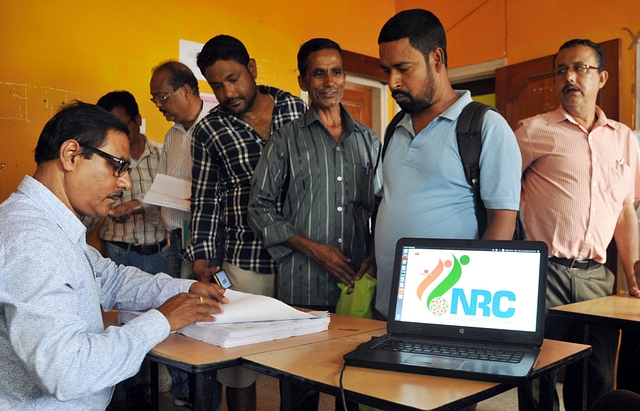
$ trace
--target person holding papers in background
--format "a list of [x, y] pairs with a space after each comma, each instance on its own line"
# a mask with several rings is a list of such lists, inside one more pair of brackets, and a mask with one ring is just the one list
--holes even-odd
[[[204, 117], [210, 108], [199, 96], [198, 80], [187, 66], [175, 61], [168, 61], [154, 68], [150, 84], [151, 100], [165, 117], [169, 121], [173, 121], [174, 125], [166, 134], [163, 148], [158, 168], [158, 174], [164, 174], [190, 182], [192, 169], [191, 148], [191, 137], [194, 125]], [[161, 207], [161, 217], [166, 229], [170, 232], [169, 239], [171, 248], [168, 273], [177, 278], [191, 276], [190, 264], [184, 261], [180, 255], [183, 245], [183, 239], [190, 220], [190, 212], [167, 207]], [[171, 392], [174, 397], [174, 404], [179, 406], [188, 405], [189, 392], [188, 381], [188, 373], [173, 367], [168, 367], [173, 379]], [[214, 396], [220, 398], [219, 387]]]
[[[175, 61], [168, 61], [154, 68], [150, 84], [151, 100], [168, 121], [175, 122], [166, 135], [158, 169], [158, 174], [164, 174], [190, 182], [192, 173], [191, 142], [193, 128], [207, 113], [212, 108], [199, 97], [199, 87], [196, 77], [186, 65]], [[170, 234], [170, 243], [172, 251], [169, 269], [169, 274], [176, 277], [188, 277], [191, 273], [190, 264], [184, 264], [186, 269], [182, 269], [184, 261], [180, 255], [183, 245], [184, 231], [190, 221], [190, 212], [167, 207], [161, 207], [161, 214], [162, 220]]]
[[[194, 275], [198, 280], [209, 282], [220, 268], [218, 261], [222, 260], [222, 268], [231, 280], [234, 290], [248, 293], [274, 296], [275, 264], [247, 223], [247, 208], [252, 174], [264, 145], [271, 134], [306, 111], [306, 107], [302, 100], [274, 87], [256, 85], [257, 69], [255, 60], [251, 58], [242, 42], [232, 36], [218, 35], [209, 40], [198, 55], [197, 64], [221, 104], [213, 110], [193, 129], [192, 238], [183, 255], [193, 261]], [[230, 410], [255, 410], [256, 404], [255, 382], [259, 374], [255, 372], [239, 366], [217, 371], [217, 379], [226, 385], [227, 403]]]
[[[303, 44], [298, 52], [299, 86], [310, 95], [311, 107], [305, 115], [282, 127], [269, 139], [257, 165], [252, 181], [249, 208], [249, 224], [262, 240], [278, 266], [277, 298], [295, 306], [334, 311], [341, 291], [336, 283], [341, 282], [351, 287], [367, 272], [375, 277], [375, 263], [371, 257], [371, 237], [369, 222], [374, 210], [374, 196], [380, 189], [380, 176], [373, 167], [381, 148], [380, 138], [369, 128], [355, 121], [341, 104], [346, 80], [342, 50], [338, 44], [328, 39], [316, 38]], [[311, 395], [306, 390], [294, 385], [291, 403], [293, 410], [312, 410], [318, 407], [318, 392]]]
[[[129, 129], [117, 117], [94, 105], [76, 102], [64, 106], [45, 126], [35, 149], [36, 171], [33, 177], [25, 176], [17, 191], [0, 205], [0, 363], [0, 410], [57, 410], [102, 411], [107, 409], [115, 384], [137, 373], [146, 354], [173, 331], [199, 321], [213, 321], [211, 314], [222, 312], [221, 303], [227, 302], [220, 287], [191, 280], [176, 279], [164, 274], [151, 275], [136, 268], [119, 265], [101, 255], [86, 243], [86, 227], [80, 222], [81, 217], [98, 218], [107, 216], [124, 191], [131, 189]], [[104, 328], [101, 310], [113, 309], [149, 310], [124, 326]]]
[[157, 143], [149, 140], [140, 131], [142, 120], [137, 103], [133, 95], [126, 91], [114, 91], [102, 96], [96, 104], [119, 118], [129, 129], [132, 189], [124, 192], [121, 201], [113, 207], [101, 227], [100, 236], [104, 241], [104, 256], [111, 259], [118, 264], [133, 266], [150, 273], [167, 272], [168, 243], [166, 230], [160, 219], [158, 206], [143, 203], [144, 195], [150, 188], [155, 177], [161, 149]]
[[[166, 231], [159, 217], [159, 210], [157, 206], [146, 204], [141, 200], [150, 188], [156, 173], [160, 152], [159, 146], [139, 132], [142, 121], [137, 102], [132, 94], [126, 91], [113, 91], [103, 96], [98, 100], [97, 105], [110, 112], [120, 119], [129, 128], [129, 136], [132, 186], [130, 190], [125, 190], [121, 199], [111, 210], [100, 228], [100, 237], [104, 242], [103, 256], [112, 260], [117, 264], [136, 267], [152, 274], [167, 272], [167, 261], [169, 250]], [[144, 365], [135, 376], [124, 381], [127, 411], [136, 411], [150, 409], [150, 405], [145, 398], [144, 382], [146, 369]], [[100, 219], [83, 219], [84, 224], [90, 226]]]
[[[596, 103], [599, 90], [606, 85], [608, 77], [605, 67], [605, 56], [600, 46], [589, 40], [575, 39], [562, 44], [553, 61], [556, 92], [561, 104], [556, 110], [523, 120], [519, 123], [515, 133], [522, 155], [522, 189], [521, 202], [524, 227], [529, 239], [546, 242], [549, 249], [546, 308], [607, 296], [614, 293], [614, 276], [603, 264], [606, 259], [606, 249], [613, 236], [625, 274], [630, 296], [640, 297], [640, 292], [634, 273], [634, 264], [640, 257], [637, 216], [633, 205], [640, 197], [640, 167], [636, 145], [631, 130], [622, 124], [609, 119]], [[613, 388], [613, 377], [619, 331], [613, 328], [590, 326], [588, 344], [592, 345], [592, 354], [588, 357], [587, 384], [587, 409], [601, 396]], [[582, 405], [579, 400], [583, 382], [580, 365], [567, 367], [563, 390], [566, 411], [582, 410]], [[570, 324], [547, 317], [545, 337], [573, 342], [583, 342], [583, 325]], [[538, 402], [534, 397], [532, 384], [528, 383], [519, 388], [519, 407], [521, 411], [538, 409]], [[557, 373], [550, 375], [554, 385]]]

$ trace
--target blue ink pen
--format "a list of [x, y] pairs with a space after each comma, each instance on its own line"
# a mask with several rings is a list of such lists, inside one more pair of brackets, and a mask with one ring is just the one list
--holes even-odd
[[369, 162], [367, 162], [366, 167], [366, 173], [368, 176], [371, 168], [371, 163]]

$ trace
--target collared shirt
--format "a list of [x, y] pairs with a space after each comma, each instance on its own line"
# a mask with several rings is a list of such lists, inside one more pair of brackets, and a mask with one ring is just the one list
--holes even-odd
[[[433, 120], [422, 130], [415, 134], [410, 114], [406, 115], [397, 125], [384, 157], [384, 195], [377, 215], [375, 239], [378, 285], [376, 308], [385, 315], [388, 309], [396, 241], [403, 237], [473, 239], [478, 237], [478, 227], [474, 209], [473, 191], [465, 177], [456, 137], [457, 120], [465, 106], [472, 101], [469, 91], [456, 91], [460, 98]], [[482, 126], [482, 146], [480, 160], [480, 189], [482, 200], [488, 210], [519, 210], [521, 168], [520, 153], [513, 132], [504, 118], [494, 111], [487, 111]]]
[[[242, 119], [218, 106], [197, 125], [194, 132], [193, 147], [192, 221], [191, 242], [183, 255], [188, 260], [211, 260], [222, 259], [245, 270], [269, 274], [275, 272], [275, 265], [259, 239], [247, 224], [247, 208], [253, 173], [266, 141]], [[259, 85], [258, 90], [273, 97], [275, 103], [270, 132], [274, 132], [284, 125], [297, 118], [307, 110], [302, 100], [276, 88]], [[224, 247], [218, 247], [217, 242], [222, 242]]]
[[158, 144], [149, 140], [143, 135], [142, 137], [145, 143], [145, 148], [138, 159], [131, 157], [131, 171], [132, 189], [123, 191], [123, 196], [118, 204], [133, 200], [140, 200], [146, 213], [133, 215], [124, 223], [116, 223], [106, 217], [100, 231], [100, 237], [104, 240], [108, 241], [123, 242], [136, 245], [151, 245], [161, 242], [167, 237], [167, 233], [159, 218], [159, 207], [142, 202], [144, 195], [150, 188], [155, 177], [160, 155], [160, 148]]
[[170, 324], [158, 310], [151, 309], [133, 323], [104, 330], [100, 306], [106, 311], [112, 308], [142, 310], [158, 307], [170, 297], [180, 292], [187, 292], [193, 281], [173, 279], [165, 274], [149, 275], [133, 267], [118, 266], [86, 244], [86, 229], [77, 217], [48, 189], [35, 179], [26, 175], [18, 189], [0, 207], [0, 339], [0, 410], [105, 410], [111, 398], [115, 384], [136, 373], [147, 352], [169, 335]]
[[[278, 264], [278, 280], [277, 295], [280, 300], [290, 304], [331, 306], [336, 304], [340, 294], [336, 279], [308, 256], [281, 244], [298, 234], [317, 242], [335, 246], [352, 261], [351, 266], [356, 272], [370, 252], [370, 218], [374, 209], [375, 194], [380, 194], [381, 170], [376, 173], [373, 168], [381, 147], [380, 138], [369, 128], [355, 121], [341, 105], [343, 133], [337, 143], [321, 122], [315, 110], [311, 109], [302, 117], [283, 127], [271, 137], [259, 161], [253, 178], [249, 216], [251, 227], [260, 235], [269, 251]], [[278, 206], [280, 196], [284, 197], [281, 212]]]
[[549, 255], [564, 258], [592, 259], [602, 263], [606, 261], [606, 249], [613, 236], [618, 217], [623, 205], [634, 202], [640, 195], [640, 168], [635, 140], [630, 129], [622, 124], [608, 119], [600, 108], [596, 108], [597, 122], [590, 133], [580, 125], [560, 106], [557, 110], [520, 121], [516, 135], [522, 154], [522, 216], [528, 238], [545, 242], [549, 248]]
[[[189, 130], [185, 130], [184, 126], [180, 123], [174, 123], [173, 127], [167, 132], [162, 152], [158, 166], [158, 173], [167, 175], [191, 182], [193, 163], [191, 153], [192, 136], [197, 123], [205, 117], [212, 107], [203, 101], [202, 109], [194, 125]], [[182, 229], [185, 221], [189, 222], [190, 218], [189, 212], [167, 207], [161, 207], [161, 217], [166, 229], [172, 231], [178, 228]]]

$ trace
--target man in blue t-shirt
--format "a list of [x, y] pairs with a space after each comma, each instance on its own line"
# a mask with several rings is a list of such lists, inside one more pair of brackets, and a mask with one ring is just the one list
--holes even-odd
[[[383, 26], [378, 39], [381, 66], [387, 77], [392, 96], [406, 114], [397, 125], [384, 157], [383, 178], [384, 195], [377, 215], [375, 245], [378, 279], [376, 309], [386, 318], [388, 311], [395, 246], [398, 239], [403, 237], [454, 238], [472, 239], [479, 237], [472, 188], [466, 180], [456, 140], [456, 123], [463, 109], [472, 100], [469, 92], [453, 90], [448, 77], [445, 33], [442, 25], [436, 16], [425, 10], [416, 9], [399, 12]], [[482, 127], [482, 149], [480, 159], [480, 178], [481, 196], [487, 210], [487, 227], [482, 239], [512, 239], [519, 204], [521, 160], [515, 136], [505, 120], [497, 113], [490, 111], [485, 115]]]

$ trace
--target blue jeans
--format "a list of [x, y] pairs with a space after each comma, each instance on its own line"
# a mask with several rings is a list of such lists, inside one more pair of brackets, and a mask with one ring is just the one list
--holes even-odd
[[[173, 397], [183, 399], [189, 399], [189, 374], [186, 372], [177, 368], [168, 366], [167, 368], [172, 377], [172, 382], [171, 393]], [[222, 391], [222, 384], [217, 381], [215, 376], [212, 381], [213, 385], [212, 402], [214, 405], [216, 411], [221, 411]]]
[[171, 251], [167, 245], [159, 253], [148, 255], [141, 255], [133, 251], [128, 251], [113, 244], [105, 240], [104, 245], [104, 256], [114, 261], [115, 263], [127, 266], [133, 266], [151, 274], [156, 274], [160, 272], [166, 272], [168, 269], [168, 259]]

